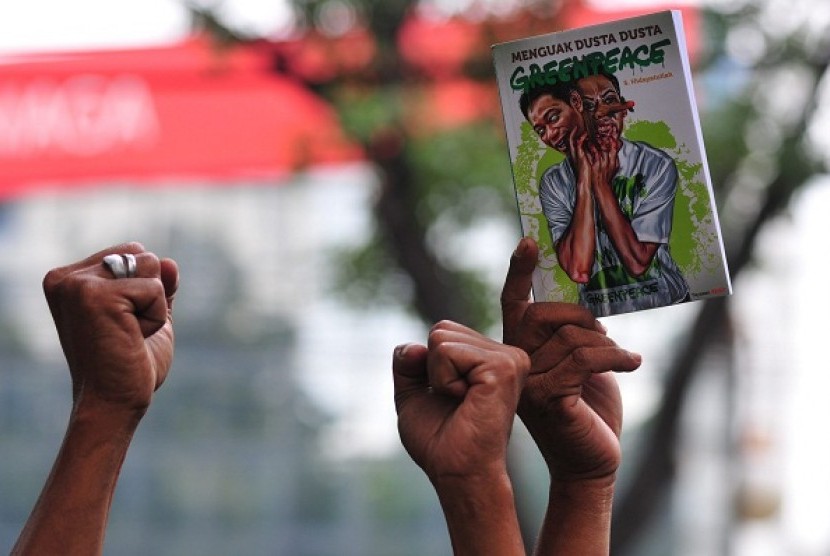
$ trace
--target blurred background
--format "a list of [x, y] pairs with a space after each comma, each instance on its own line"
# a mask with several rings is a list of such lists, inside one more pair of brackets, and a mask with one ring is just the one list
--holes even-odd
[[[32, 506], [59, 446], [70, 406], [69, 380], [40, 286], [44, 272], [117, 242], [135, 240], [179, 262], [183, 284], [176, 305], [177, 351], [173, 371], [135, 437], [114, 501], [105, 553], [116, 555], [431, 555], [451, 552], [442, 514], [431, 486], [401, 449], [395, 427], [390, 365], [394, 345], [425, 338], [430, 322], [453, 318], [500, 338], [498, 290], [520, 233], [489, 48], [495, 42], [669, 8], [682, 9], [695, 73], [695, 86], [735, 294], [728, 298], [603, 319], [613, 339], [644, 356], [642, 369], [620, 378], [626, 410], [623, 466], [617, 491], [612, 553], [622, 555], [830, 555], [830, 410], [823, 279], [830, 271], [824, 240], [830, 203], [827, 67], [830, 50], [830, 2], [806, 0], [730, 0], [703, 2], [568, 0], [74, 0], [0, 2], [0, 550], [9, 551]], [[518, 424], [510, 450], [525, 537], [531, 544], [546, 504], [547, 476], [526, 431]]]

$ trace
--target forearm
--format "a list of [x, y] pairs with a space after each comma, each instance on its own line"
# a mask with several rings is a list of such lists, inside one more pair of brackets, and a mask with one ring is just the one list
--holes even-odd
[[559, 242], [557, 248], [557, 256], [560, 263], [573, 281], [580, 283], [588, 282], [595, 258], [596, 240], [595, 208], [593, 197], [588, 188], [578, 187], [577, 197], [570, 225]]
[[648, 242], [643, 242], [639, 240], [629, 220], [620, 208], [617, 200], [608, 187], [597, 187], [595, 191], [603, 226], [607, 232], [616, 251], [627, 272], [633, 276], [639, 276], [647, 270], [659, 244]]
[[509, 476], [505, 472], [496, 476], [471, 479], [467, 478], [454, 478], [434, 483], [446, 519], [454, 554], [458, 556], [508, 556], [525, 554], [516, 511], [513, 491]]
[[108, 515], [117, 480], [133, 434], [141, 415], [91, 408], [81, 404], [73, 410], [64, 440], [49, 476], [37, 502], [12, 552], [14, 556], [50, 554], [85, 555], [101, 554]]
[[569, 482], [551, 481], [549, 503], [533, 556], [555, 556], [577, 554], [581, 556], [605, 556], [609, 555], [613, 495], [615, 479], [612, 475], [608, 478]]

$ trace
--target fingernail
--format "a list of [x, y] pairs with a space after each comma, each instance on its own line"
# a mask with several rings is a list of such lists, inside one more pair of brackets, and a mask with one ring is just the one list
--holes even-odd
[[642, 356], [638, 353], [633, 352], [629, 352], [634, 360], [636, 361], [638, 365], [642, 363]]
[[607, 334], [607, 328], [602, 322], [598, 321], [596, 321], [596, 325], [598, 330], [603, 334]]
[[400, 359], [405, 357], [409, 349], [411, 344], [401, 344], [396, 347], [394, 351], [394, 357]]
[[517, 257], [522, 255], [526, 252], [527, 248], [527, 243], [526, 238], [522, 238], [518, 244], [516, 248], [513, 253], [514, 254], [512, 255]]

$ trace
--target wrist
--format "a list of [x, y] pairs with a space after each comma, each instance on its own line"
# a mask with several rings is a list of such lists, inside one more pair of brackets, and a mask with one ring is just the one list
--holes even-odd
[[610, 535], [614, 486], [615, 482], [613, 475], [599, 478], [572, 480], [552, 479], [549, 494], [549, 504], [534, 554], [554, 556], [576, 554], [583, 556], [608, 556], [610, 549]]
[[610, 515], [616, 483], [616, 473], [600, 477], [573, 479], [564, 479], [551, 475], [550, 492], [551, 500], [555, 499], [571, 505], [575, 508], [583, 506], [585, 510], [598, 513], [606, 513]]
[[504, 496], [508, 495], [512, 498], [513, 493], [511, 481], [506, 469], [494, 469], [490, 470], [483, 470], [470, 474], [448, 474], [429, 477], [439, 497], [463, 496], [492, 497], [497, 495]]
[[612, 455], [593, 455], [591, 461], [583, 457], [576, 461], [563, 461], [562, 451], [551, 454], [542, 454], [547, 466], [551, 482], [586, 484], [596, 488], [607, 485], [613, 485], [616, 481], [617, 471], [620, 464], [620, 459]]
[[136, 408], [105, 400], [93, 395], [83, 393], [77, 397], [73, 404], [70, 417], [70, 426], [87, 426], [112, 431], [120, 430], [131, 435], [135, 430], [146, 412], [146, 408]]
[[551, 501], [556, 500], [563, 504], [569, 504], [575, 509], [600, 515], [606, 514], [610, 515], [614, 496], [616, 481], [616, 471], [597, 476], [584, 476], [580, 477], [568, 476], [551, 470], [549, 493]]
[[445, 516], [454, 554], [458, 556], [463, 555], [515, 555], [524, 554], [524, 548], [517, 517], [513, 489], [509, 476], [506, 472], [500, 473], [482, 473], [475, 475], [442, 477], [433, 482]]

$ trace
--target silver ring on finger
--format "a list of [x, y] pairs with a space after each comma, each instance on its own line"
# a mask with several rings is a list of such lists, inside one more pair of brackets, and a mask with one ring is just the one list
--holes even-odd
[[132, 254], [111, 254], [104, 257], [102, 264], [110, 270], [116, 279], [127, 278], [133, 278], [136, 274], [137, 266], [136, 257]]
[[137, 272], [137, 263], [135, 255], [128, 253], [126, 254], [122, 254], [121, 256], [123, 259], [126, 266], [126, 277], [131, 278], [135, 277]]

